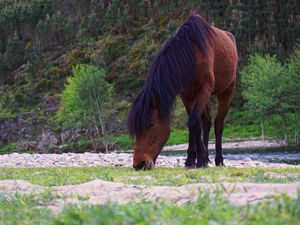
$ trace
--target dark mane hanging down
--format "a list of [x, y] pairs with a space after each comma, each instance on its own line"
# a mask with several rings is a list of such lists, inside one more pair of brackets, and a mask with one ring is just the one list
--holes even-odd
[[176, 97], [193, 77], [195, 68], [195, 53], [194, 46], [197, 46], [205, 57], [207, 53], [207, 45], [212, 38], [213, 31], [211, 26], [201, 17], [197, 14], [193, 13], [188, 16], [186, 21], [169, 39], [164, 46], [159, 52], [149, 68], [147, 77], [143, 88], [136, 98], [130, 111], [128, 119], [128, 129], [131, 136], [134, 136], [142, 132], [148, 127], [151, 120], [151, 107], [155, 107], [153, 101], [155, 98], [155, 106], [157, 107], [161, 117], [165, 119], [170, 117], [173, 104]]

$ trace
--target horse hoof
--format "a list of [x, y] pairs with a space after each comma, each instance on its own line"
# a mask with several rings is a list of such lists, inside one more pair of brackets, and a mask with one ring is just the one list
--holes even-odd
[[202, 163], [198, 164], [197, 162], [196, 168], [208, 168], [208, 163]]
[[185, 163], [185, 168], [190, 169], [194, 169], [195, 167], [195, 160], [191, 160], [187, 159]]
[[224, 163], [222, 162], [218, 162], [220, 163], [216, 163], [216, 166], [221, 167], [226, 167]]
[[189, 169], [187, 170], [191, 169], [195, 169], [195, 166], [189, 166], [185, 165], [185, 169]]

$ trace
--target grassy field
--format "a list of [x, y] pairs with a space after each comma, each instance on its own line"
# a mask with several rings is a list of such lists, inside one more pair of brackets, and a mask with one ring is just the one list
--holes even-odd
[[[235, 206], [221, 197], [221, 193], [211, 197], [207, 192], [201, 192], [197, 201], [188, 203], [180, 206], [172, 204], [172, 205], [158, 201], [145, 201], [123, 205], [87, 206], [69, 205], [63, 211], [56, 215], [48, 208], [53, 198], [51, 191], [32, 196], [25, 196], [21, 195], [9, 196], [0, 191], [0, 224], [6, 225], [25, 224], [55, 224], [59, 225], [80, 224], [139, 224], [143, 225], [152, 224], [273, 224], [300, 224], [300, 193], [297, 199], [292, 199], [284, 195], [276, 197], [274, 202], [263, 202], [255, 205]], [[157, 185], [165, 185], [176, 186], [194, 183], [242, 182], [263, 183], [287, 183], [300, 181], [300, 168], [294, 168], [275, 169], [265, 168], [261, 169], [257, 168], [210, 168], [198, 170], [187, 170], [180, 168], [157, 168], [151, 171], [136, 171], [132, 168], [84, 167], [57, 167], [53, 168], [0, 168], [0, 180], [13, 179], [22, 179], [34, 184], [42, 185], [47, 187], [81, 183], [96, 179], [102, 179], [107, 181], [120, 182], [128, 184]]]
[[[224, 130], [224, 138], [223, 142], [228, 142], [230, 141], [225, 139], [227, 138], [231, 138], [233, 140], [239, 138], [249, 139], [250, 138], [260, 138], [259, 128], [255, 125], [249, 125], [247, 126], [229, 127]], [[175, 145], [179, 144], [188, 143], [188, 129], [172, 129], [170, 136], [166, 144], [167, 146], [170, 145]], [[113, 136], [111, 137], [111, 141], [116, 143], [116, 146], [117, 150], [125, 150], [132, 149], [133, 147], [133, 143], [131, 139], [128, 135], [124, 134], [117, 136]], [[213, 131], [210, 135], [210, 141], [214, 142], [213, 135]]]
[[[243, 139], [256, 138], [261, 139], [261, 129], [260, 122], [256, 116], [250, 114], [246, 111], [238, 111], [234, 110], [230, 112], [226, 120], [225, 127], [223, 134], [224, 142], [234, 141], [237, 139]], [[177, 101], [177, 106], [174, 112], [174, 116], [172, 124], [172, 130], [169, 138], [166, 145], [173, 145], [177, 144], [188, 143], [188, 131], [186, 123], [187, 117], [181, 102]], [[277, 139], [282, 140], [284, 136], [282, 125], [282, 121], [281, 117], [277, 115], [272, 115], [274, 116], [267, 117], [264, 124], [265, 134], [265, 139]], [[110, 137], [111, 141], [116, 143], [116, 148], [119, 150], [123, 150], [132, 149], [132, 140], [128, 135], [124, 134], [123, 135], [113, 136]], [[287, 127], [289, 141], [292, 145], [294, 142], [294, 134], [295, 124], [293, 120], [293, 115], [287, 115], [288, 120]], [[214, 128], [212, 128], [210, 134], [210, 140], [214, 142]]]
[[134, 203], [123, 205], [87, 206], [70, 206], [66, 208], [58, 215], [54, 215], [47, 206], [50, 200], [48, 197], [43, 197], [37, 198], [33, 196], [16, 196], [11, 199], [7, 199], [4, 195], [0, 194], [0, 214], [1, 218], [0, 225], [41, 224], [70, 225], [89, 224], [87, 225], [101, 224], [105, 225], [112, 224], [138, 224], [142, 225], [159, 224], [254, 224], [268, 224], [272, 225], [287, 224], [299, 224], [300, 220], [300, 198], [292, 199], [283, 195], [277, 197], [273, 203], [267, 202], [259, 203], [255, 205], [235, 206], [225, 200], [219, 195], [215, 197], [211, 197], [206, 193], [201, 193], [197, 201], [192, 203], [188, 203], [182, 206], [166, 204], [158, 201], [152, 202], [142, 202], [138, 204]]
[[97, 167], [57, 167], [53, 168], [0, 168], [0, 180], [9, 179], [19, 179], [28, 181], [34, 184], [49, 186], [54, 186], [70, 184], [76, 184], [85, 182], [96, 179], [102, 179], [108, 181], [119, 182], [128, 184], [143, 185], [168, 185], [175, 186], [193, 183], [204, 183], [227, 182], [242, 182], [265, 183], [286, 183], [300, 181], [300, 168], [284, 168], [280, 169], [260, 168], [212, 168], [193, 170], [187, 170], [180, 168], [157, 168], [151, 171], [136, 171], [131, 168], [119, 168]]

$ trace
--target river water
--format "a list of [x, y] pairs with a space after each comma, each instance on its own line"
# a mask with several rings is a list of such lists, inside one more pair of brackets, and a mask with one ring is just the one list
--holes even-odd
[[[264, 149], [260, 148], [256, 149], [225, 149], [223, 155], [224, 159], [231, 160], [245, 160], [249, 159], [264, 162], [280, 163], [284, 163], [294, 165], [300, 165], [300, 148], [291, 147], [287, 148], [279, 147], [281, 148], [272, 148]], [[173, 151], [171, 150], [165, 150], [160, 154], [167, 156], [186, 156], [186, 151], [180, 150]], [[214, 156], [214, 151], [209, 150], [209, 157], [213, 162]]]

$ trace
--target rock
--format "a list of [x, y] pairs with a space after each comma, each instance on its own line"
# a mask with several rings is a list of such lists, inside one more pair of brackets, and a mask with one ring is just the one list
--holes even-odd
[[[0, 155], [0, 167], [40, 167], [63, 166], [113, 166], [132, 167], [132, 162], [133, 154], [123, 153], [118, 154], [114, 152], [114, 153], [105, 154], [101, 153], [74, 153], [52, 154], [23, 154], [16, 153]], [[260, 168], [300, 168], [300, 165], [292, 165], [281, 163], [258, 161], [253, 159], [248, 161], [243, 158], [228, 158], [224, 161], [226, 166], [234, 167], [239, 168], [247, 168], [251, 167]], [[185, 157], [179, 156], [159, 156], [156, 162], [155, 168], [166, 167], [172, 168], [179, 167], [184, 168]], [[300, 153], [295, 154], [286, 154], [287, 159], [295, 159], [300, 158]], [[214, 164], [210, 164], [209, 167], [214, 167]], [[49, 138], [47, 139], [51, 140], [51, 134]], [[39, 142], [40, 147], [43, 146]], [[47, 145], [49, 148], [49, 143]]]
[[32, 131], [33, 127], [33, 120], [34, 122], [37, 116], [37, 113], [35, 112], [24, 112], [26, 113], [22, 113], [17, 116], [17, 123], [19, 128], [19, 132], [17, 133], [24, 135], [28, 134]]
[[18, 152], [22, 152], [30, 150], [35, 150], [37, 147], [38, 143], [35, 141], [27, 141], [29, 142], [25, 142], [23, 143], [15, 149]]
[[17, 135], [18, 133], [18, 125], [16, 120], [14, 119], [10, 119], [0, 118], [0, 146], [3, 145], [10, 143], [12, 141], [13, 137]]
[[43, 130], [41, 139], [37, 146], [37, 149], [40, 150], [55, 148], [57, 147], [58, 141], [58, 140], [54, 132], [50, 131], [44, 131]]
[[37, 130], [38, 124], [40, 124], [40, 122], [37, 118], [37, 113], [35, 112], [25, 112], [17, 115], [16, 117], [12, 118], [0, 118], [0, 146], [4, 144], [7, 144], [12, 142], [16, 142], [20, 140], [31, 140], [33, 139], [32, 135], [34, 130]]
[[69, 143], [73, 143], [77, 141], [79, 139], [82, 132], [82, 130], [78, 129], [73, 129], [73, 130], [62, 128], [61, 135], [60, 133], [61, 142], [62, 144]]

